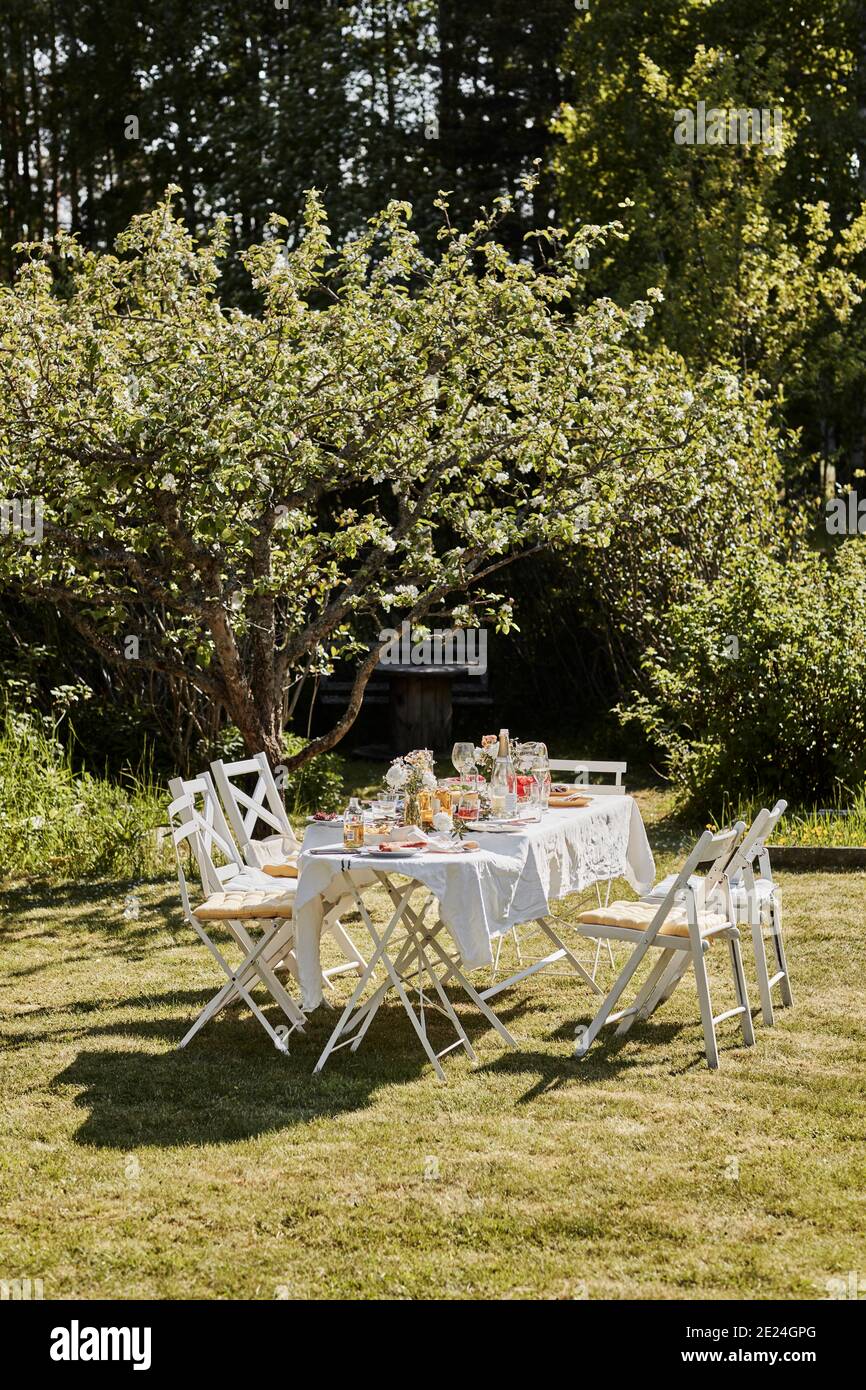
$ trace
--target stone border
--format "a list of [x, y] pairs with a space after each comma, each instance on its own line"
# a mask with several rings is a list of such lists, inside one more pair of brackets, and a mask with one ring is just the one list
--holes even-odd
[[852, 870], [866, 869], [866, 847], [818, 846], [777, 846], [769, 845], [771, 864], [779, 869], [810, 870], [841, 868]]

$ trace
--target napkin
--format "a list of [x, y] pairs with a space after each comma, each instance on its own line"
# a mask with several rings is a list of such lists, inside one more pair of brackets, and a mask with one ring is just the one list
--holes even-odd
[[551, 792], [549, 798], [549, 805], [556, 808], [577, 808], [589, 805], [592, 799], [584, 796], [576, 792], [566, 793], [559, 793]]
[[272, 863], [267, 862], [260, 865], [263, 872], [268, 875], [273, 877], [298, 878], [298, 868], [296, 862]]
[[426, 848], [428, 844], [428, 837], [417, 825], [396, 827], [383, 839], [378, 844], [379, 849], [385, 852], [401, 849], [411, 848], [415, 849]]

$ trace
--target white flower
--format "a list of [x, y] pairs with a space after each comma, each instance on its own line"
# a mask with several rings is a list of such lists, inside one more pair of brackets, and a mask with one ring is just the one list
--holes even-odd
[[436, 775], [431, 771], [424, 771], [422, 778], [422, 787], [429, 790], [435, 790], [437, 783]]
[[395, 762], [389, 769], [385, 776], [385, 780], [388, 786], [393, 790], [398, 790], [404, 786], [408, 778], [408, 774], [406, 769], [401, 762]]
[[486, 751], [484, 748], [476, 746], [474, 750], [476, 762], [480, 761], [482, 759], [486, 756]]
[[35, 816], [31, 818], [30, 824], [32, 829], [37, 830], [42, 829], [45, 824], [43, 816]]
[[443, 832], [448, 832], [453, 831], [453, 818], [447, 813], [440, 810], [433, 818], [433, 827], [436, 831]]
[[691, 390], [687, 390], [682, 393], [681, 398], [684, 404], [689, 407], [694, 403], [694, 396]]

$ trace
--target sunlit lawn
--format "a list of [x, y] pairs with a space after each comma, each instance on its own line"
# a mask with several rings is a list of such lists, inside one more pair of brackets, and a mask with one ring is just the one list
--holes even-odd
[[[480, 1057], [478, 1066], [449, 1053], [444, 1085], [435, 1079], [399, 1006], [382, 1009], [358, 1054], [339, 1052], [319, 1077], [311, 1072], [335, 1016], [320, 1010], [282, 1058], [247, 1010], [225, 1013], [180, 1053], [176, 1043], [219, 982], [215, 967], [181, 919], [175, 884], [169, 879], [138, 886], [139, 918], [123, 918], [128, 884], [14, 886], [2, 896], [2, 1207], [0, 1278], [42, 1277], [46, 1298], [480, 1297], [825, 1298], [828, 1278], [866, 1269], [864, 1227], [865, 875], [824, 874], [782, 876], [796, 1008], [779, 1011], [774, 1031], [757, 1024], [757, 1047], [744, 1050], [734, 1021], [720, 1026], [721, 1069], [706, 1070], [693, 986], [683, 985], [663, 1012], [616, 1044], [605, 1038], [580, 1065], [571, 1056], [575, 1024], [590, 1019], [590, 994], [572, 979], [538, 976], [496, 1001], [521, 1050], [509, 1054], [467, 1006], [460, 1011]], [[719, 1009], [728, 989], [725, 953], [711, 951]]]

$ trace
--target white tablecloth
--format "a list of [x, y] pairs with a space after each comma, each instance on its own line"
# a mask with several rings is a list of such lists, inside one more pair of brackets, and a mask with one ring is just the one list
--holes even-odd
[[[404, 874], [427, 886], [438, 900], [442, 919], [456, 943], [467, 971], [492, 965], [491, 940], [517, 924], [549, 915], [551, 902], [602, 881], [623, 875], [639, 894], [652, 887], [655, 869], [643, 822], [634, 799], [627, 796], [597, 796], [586, 808], [548, 811], [542, 822], [524, 827], [517, 834], [471, 833], [481, 846], [479, 853], [452, 856], [429, 853], [401, 862], [376, 861], [377, 870]], [[341, 869], [351, 867], [351, 877], [359, 888], [375, 880], [363, 860], [349, 856], [340, 844], [340, 822], [308, 825], [300, 858], [295, 914], [296, 954], [304, 1006], [307, 1012], [322, 1002], [319, 944], [324, 909], [345, 895]], [[335, 843], [334, 856], [314, 856], [305, 851]]]

